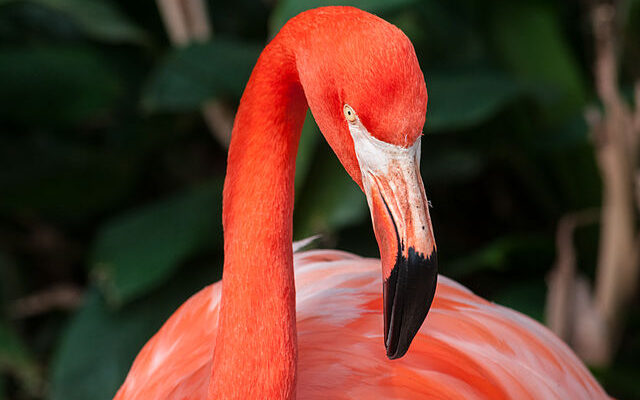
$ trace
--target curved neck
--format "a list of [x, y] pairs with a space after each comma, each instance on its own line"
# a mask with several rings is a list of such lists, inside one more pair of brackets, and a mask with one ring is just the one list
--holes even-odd
[[209, 399], [252, 398], [290, 399], [295, 397], [296, 358], [296, 335], [295, 294], [292, 253], [292, 220], [294, 189], [293, 185], [296, 152], [307, 105], [296, 68], [294, 56], [275, 39], [262, 53], [244, 92], [236, 118], [229, 151], [223, 203], [224, 250], [225, 254], [222, 297], [209, 392]]

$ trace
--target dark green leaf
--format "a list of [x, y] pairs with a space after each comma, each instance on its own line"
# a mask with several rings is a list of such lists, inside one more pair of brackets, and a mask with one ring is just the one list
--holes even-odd
[[469, 127], [482, 122], [494, 115], [509, 102], [522, 92], [522, 87], [502, 74], [478, 71], [474, 72], [465, 71], [456, 73], [426, 73], [426, 80], [429, 97], [429, 101], [425, 129], [429, 131], [451, 130]]
[[[543, 236], [529, 234], [500, 237], [466, 256], [447, 263], [446, 268], [443, 272], [447, 275], [455, 278], [465, 276], [480, 271], [499, 271], [507, 269], [510, 265], [510, 261], [514, 255], [527, 254], [539, 254], [548, 244], [548, 240]], [[524, 266], [518, 266], [518, 268], [524, 268]]]
[[323, 232], [332, 232], [361, 221], [367, 214], [367, 206], [364, 194], [342, 167], [337, 159], [330, 152], [324, 145], [318, 162], [313, 165], [307, 180], [309, 184], [305, 186], [295, 212], [294, 225], [294, 238], [299, 239]]
[[84, 305], [74, 317], [62, 339], [52, 365], [51, 400], [111, 400], [122, 383], [135, 357], [142, 347], [161, 326], [171, 313], [191, 295], [214, 279], [216, 268], [206, 265], [198, 266], [190, 264], [189, 269], [145, 298], [134, 302], [119, 311], [109, 308], [97, 289], [89, 290]]
[[320, 140], [321, 135], [313, 118], [312, 114], [308, 111], [301, 134], [296, 160], [295, 181], [296, 193], [299, 193], [306, 179], [314, 157], [315, 151]]
[[562, 123], [558, 123], [551, 129], [535, 138], [530, 145], [535, 149], [543, 152], [554, 153], [552, 152], [560, 153], [564, 155], [569, 151], [579, 148], [591, 147], [589, 135], [589, 128], [582, 112], [572, 116]]
[[123, 90], [120, 80], [100, 53], [88, 47], [53, 45], [37, 47], [0, 47], [0, 118], [12, 121], [19, 121], [32, 125], [66, 122], [76, 123], [105, 113], [111, 107]]
[[73, 319], [63, 338], [53, 365], [51, 400], [62, 400], [111, 399], [122, 382], [136, 353], [164, 319], [168, 316], [166, 306], [141, 303], [130, 307], [125, 312], [117, 313], [109, 310], [96, 289], [88, 294], [84, 306]]
[[538, 89], [547, 110], [551, 116], [563, 116], [566, 111], [570, 113], [583, 106], [586, 99], [586, 90], [577, 61], [564, 35], [558, 12], [551, 6], [543, 2], [495, 2], [493, 27], [493, 38], [507, 67], [519, 78]]
[[463, 181], [470, 179], [482, 173], [487, 158], [478, 152], [468, 151], [461, 149], [438, 149], [443, 151], [438, 152], [432, 151], [428, 144], [428, 138], [426, 138], [423, 147], [423, 152], [421, 165], [422, 175], [425, 181], [430, 184], [437, 183], [451, 183]]
[[0, 308], [5, 308], [6, 303], [17, 298], [21, 289], [22, 289], [18, 277], [18, 270], [13, 259], [6, 253], [0, 250]]
[[352, 6], [374, 13], [382, 13], [414, 3], [417, 0], [363, 0], [359, 1], [353, 0], [342, 1], [330, 0], [283, 0], [278, 2], [270, 18], [270, 32], [273, 37], [287, 21], [293, 17], [306, 10], [326, 6], [338, 5], [343, 6]]
[[90, 263], [92, 275], [110, 303], [121, 304], [133, 299], [165, 282], [181, 261], [206, 247], [219, 243], [221, 239], [221, 197], [222, 184], [217, 181], [127, 213], [112, 220], [100, 229], [92, 250]]
[[26, 392], [33, 394], [38, 392], [41, 384], [41, 378], [39, 368], [19, 336], [18, 336], [7, 326], [0, 322], [0, 372], [7, 372], [15, 377]]
[[514, 283], [505, 288], [492, 299], [494, 301], [502, 305], [516, 310], [544, 324], [544, 308], [546, 300], [546, 293], [547, 289], [544, 279], [534, 281], [529, 281]]
[[35, 212], [49, 218], [77, 221], [103, 211], [111, 206], [125, 195], [137, 177], [134, 168], [136, 164], [123, 148], [108, 149], [104, 147], [82, 146], [65, 143], [53, 137], [24, 138], [17, 135], [13, 139], [1, 142], [0, 153], [0, 213], [11, 215], [27, 215]]
[[0, 5], [13, 3], [26, 2], [37, 4], [50, 8], [68, 17], [84, 31], [90, 37], [94, 39], [109, 42], [129, 42], [140, 43], [144, 41], [146, 37], [142, 30], [135, 26], [132, 21], [122, 13], [114, 2], [105, 0], [0, 0]]
[[599, 368], [592, 371], [597, 379], [605, 388], [610, 396], [617, 399], [640, 399], [640, 385], [637, 383], [640, 376], [640, 369], [636, 361], [635, 365], [613, 365], [608, 368]]
[[173, 50], [166, 59], [154, 72], [146, 88], [143, 98], [143, 104], [146, 109], [154, 111], [173, 111], [196, 110], [206, 101], [223, 96], [230, 96], [239, 98], [261, 50], [261, 46], [235, 41], [220, 39], [216, 39], [211, 42], [203, 44], [195, 44], [185, 48]]

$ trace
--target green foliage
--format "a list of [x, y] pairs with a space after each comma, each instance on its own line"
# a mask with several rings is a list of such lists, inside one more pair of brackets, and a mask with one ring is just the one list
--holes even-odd
[[20, 286], [16, 281], [15, 273], [16, 269], [15, 263], [8, 255], [1, 251], [0, 252], [0, 306], [4, 306], [9, 300], [14, 297], [16, 293], [19, 293]]
[[308, 175], [313, 157], [315, 151], [320, 140], [320, 133], [310, 111], [308, 111], [306, 117], [301, 134], [296, 161], [295, 181], [296, 193], [299, 192]]
[[445, 152], [434, 152], [427, 148], [423, 153], [423, 160], [421, 163], [422, 178], [431, 184], [436, 184], [445, 182], [449, 183], [460, 182], [465, 182], [481, 174], [487, 159], [477, 152], [472, 150], [456, 149], [451, 149]]
[[20, 138], [8, 140], [9, 145], [0, 149], [0, 213], [26, 215], [34, 212], [50, 218], [75, 220], [88, 217], [104, 210], [123, 197], [132, 186], [135, 176], [135, 163], [122, 148], [109, 149], [58, 140], [52, 137]]
[[517, 77], [537, 88], [550, 116], [557, 117], [563, 113], [572, 112], [583, 106], [586, 99], [586, 91], [583, 78], [575, 57], [563, 33], [557, 10], [551, 5], [545, 2], [530, 2], [510, 2], [506, 4], [497, 3], [493, 10], [492, 34], [494, 40], [499, 49], [503, 61], [509, 70]]
[[[115, 314], [106, 307], [97, 290], [92, 290], [88, 295], [84, 306], [76, 314], [64, 335], [53, 366], [51, 398], [55, 400], [91, 399], [111, 399], [115, 394], [119, 382], [123, 381], [128, 367], [132, 361], [131, 355], [140, 349], [147, 337], [153, 333], [152, 326], [156, 327], [167, 314], [159, 304], [148, 308], [130, 307], [127, 314]], [[92, 371], [89, 375], [85, 371]]]
[[34, 3], [54, 10], [70, 19], [82, 29], [87, 35], [93, 39], [109, 42], [119, 43], [120, 42], [143, 43], [146, 39], [146, 35], [143, 30], [133, 24], [129, 18], [120, 11], [120, 10], [114, 3], [107, 0], [0, 0], [0, 5], [15, 3]]
[[522, 91], [521, 87], [504, 74], [474, 71], [428, 73], [426, 77], [429, 100], [426, 127], [427, 131], [451, 130], [467, 128], [485, 121], [496, 114], [503, 107], [514, 100]]
[[146, 109], [154, 111], [175, 111], [196, 110], [206, 101], [217, 97], [230, 96], [239, 98], [252, 68], [256, 61], [261, 47], [235, 40], [218, 39], [204, 44], [193, 44], [186, 48], [173, 50], [166, 60], [160, 64], [154, 72], [143, 96], [143, 104]]
[[191, 293], [201, 288], [201, 282], [213, 278], [212, 267], [207, 265], [207, 269], [200, 267], [183, 274], [172, 282], [151, 293], [144, 299], [132, 303], [121, 310], [114, 310], [108, 307], [98, 290], [90, 287], [83, 306], [72, 319], [61, 340], [52, 367], [51, 400], [107, 400], [112, 399], [125, 377], [135, 356], [145, 343], [179, 305], [187, 299]]
[[114, 103], [122, 93], [123, 89], [120, 80], [103, 55], [96, 49], [82, 44], [49, 44], [29, 47], [0, 46], [0, 119], [19, 122], [30, 125], [47, 125], [58, 123], [84, 122], [105, 113]]
[[311, 9], [326, 6], [353, 6], [372, 13], [383, 13], [401, 8], [416, 2], [416, 0], [354, 0], [346, 1], [324, 0], [307, 0], [303, 1], [289, 0], [284, 0], [278, 2], [270, 18], [270, 32], [274, 36], [288, 20], [302, 12]]
[[312, 177], [323, 177], [320, 181], [309, 179], [301, 197], [297, 202], [295, 213], [294, 238], [298, 240], [320, 233], [334, 232], [362, 221], [368, 213], [366, 202], [359, 188], [339, 164], [335, 156], [328, 156], [328, 146], [323, 146], [325, 154], [319, 154], [310, 172]]
[[21, 338], [7, 326], [0, 322], [0, 373], [9, 373], [15, 377], [23, 390], [33, 395], [37, 394], [40, 385], [42, 384], [41, 379], [41, 375], [36, 361], [27, 349]]
[[492, 271], [504, 271], [509, 269], [510, 264], [510, 258], [515, 254], [530, 253], [533, 257], [542, 249], [549, 244], [544, 237], [537, 235], [520, 235], [512, 234], [512, 235], [494, 240], [480, 249], [469, 254], [459, 259], [451, 261], [447, 266], [446, 274], [455, 277], [462, 277], [483, 271], [487, 272]]
[[544, 323], [544, 310], [546, 286], [544, 281], [538, 281], [532, 282], [521, 282], [505, 288], [494, 297], [496, 302], [509, 308], [515, 309], [537, 320], [541, 323]]
[[99, 231], [94, 244], [90, 263], [91, 273], [109, 302], [116, 304], [121, 304], [145, 293], [166, 281], [175, 269], [184, 259], [207, 246], [221, 242], [221, 215], [222, 183], [217, 181], [212, 183], [132, 211], [107, 222]]
[[[294, 239], [299, 240], [320, 233], [334, 232], [362, 221], [368, 213], [366, 202], [359, 188], [339, 164], [335, 156], [329, 156], [330, 150], [324, 139], [320, 140], [321, 134], [309, 111], [303, 127], [296, 163], [296, 196], [302, 195], [296, 199], [294, 234]], [[316, 182], [313, 177], [323, 177]]]

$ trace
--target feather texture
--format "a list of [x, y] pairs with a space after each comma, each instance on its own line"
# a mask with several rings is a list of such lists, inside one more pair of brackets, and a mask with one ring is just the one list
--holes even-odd
[[[439, 277], [435, 300], [425, 323], [416, 337], [408, 354], [398, 361], [385, 358], [382, 333], [380, 261], [333, 250], [311, 250], [294, 255], [297, 294], [298, 360], [297, 396], [302, 399], [589, 399], [609, 398], [569, 348], [547, 329], [535, 321], [517, 312], [486, 301], [450, 279]], [[178, 309], [139, 354], [115, 400], [121, 400], [206, 400], [217, 326], [221, 284], [217, 283], [203, 289]]]

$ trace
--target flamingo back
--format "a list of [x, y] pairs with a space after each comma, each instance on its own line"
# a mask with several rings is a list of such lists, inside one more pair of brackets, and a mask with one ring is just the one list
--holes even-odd
[[[440, 276], [434, 302], [426, 321], [404, 358], [391, 361], [386, 358], [383, 342], [383, 330], [380, 261], [333, 250], [313, 250], [295, 254], [298, 345], [298, 370], [297, 397], [303, 399], [593, 399], [609, 398], [582, 363], [568, 347], [544, 326], [517, 312], [484, 300], [450, 279]], [[216, 334], [221, 285], [217, 283], [203, 289], [181, 306], [140, 352], [115, 400], [163, 399], [180, 400], [206, 400]]]

